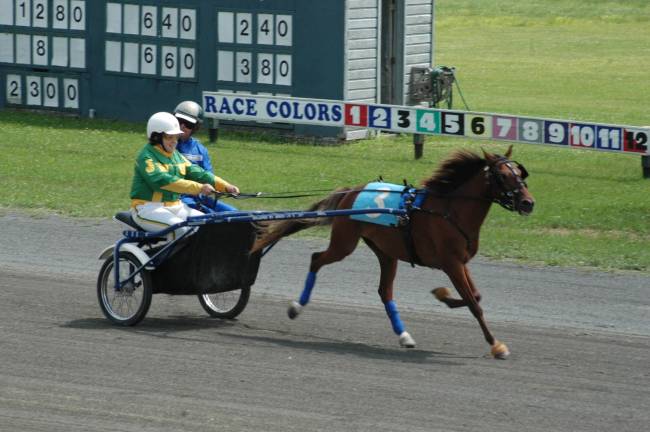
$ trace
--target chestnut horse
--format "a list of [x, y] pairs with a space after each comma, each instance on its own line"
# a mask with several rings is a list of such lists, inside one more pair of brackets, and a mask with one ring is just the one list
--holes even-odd
[[[393, 284], [399, 260], [445, 271], [461, 298], [454, 298], [448, 288], [438, 288], [431, 291], [435, 298], [451, 308], [467, 306], [478, 322], [495, 358], [506, 358], [509, 354], [507, 346], [495, 338], [488, 328], [480, 304], [481, 296], [474, 283], [466, 264], [478, 251], [480, 229], [493, 202], [522, 215], [528, 215], [533, 211], [534, 201], [524, 181], [528, 174], [523, 166], [510, 160], [512, 145], [503, 157], [483, 151], [483, 157], [468, 151], [457, 151], [442, 163], [432, 176], [422, 182], [423, 189], [419, 189], [414, 193], [425, 195], [418, 205], [410, 208], [406, 235], [403, 227], [384, 226], [355, 220], [347, 216], [319, 219], [297, 219], [271, 222], [264, 233], [256, 241], [252, 251], [257, 251], [291, 234], [316, 225], [332, 224], [329, 248], [325, 251], [314, 253], [301, 297], [289, 307], [289, 317], [294, 319], [308, 303], [319, 269], [325, 265], [342, 260], [353, 252], [361, 238], [377, 256], [381, 270], [378, 292], [401, 346], [412, 348], [416, 343], [405, 329], [393, 298]], [[309, 210], [350, 209], [363, 187], [349, 189], [339, 189], [323, 200], [313, 205]]]

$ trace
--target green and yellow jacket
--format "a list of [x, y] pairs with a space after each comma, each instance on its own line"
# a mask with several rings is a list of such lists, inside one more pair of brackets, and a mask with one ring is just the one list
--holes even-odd
[[137, 157], [135, 165], [133, 181], [131, 191], [132, 207], [149, 202], [161, 202], [167, 205], [180, 204], [180, 194], [198, 195], [203, 184], [208, 183], [213, 185], [217, 191], [223, 192], [230, 184], [224, 180], [203, 169], [199, 166], [191, 163], [177, 151], [170, 153], [166, 152], [161, 146], [157, 145], [146, 144]]

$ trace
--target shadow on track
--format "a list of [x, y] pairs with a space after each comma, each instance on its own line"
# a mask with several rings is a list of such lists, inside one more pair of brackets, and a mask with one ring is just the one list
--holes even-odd
[[229, 332], [218, 332], [220, 337], [259, 345], [263, 349], [265, 343], [289, 349], [310, 351], [341, 355], [352, 355], [362, 358], [420, 364], [434, 364], [452, 366], [464, 366], [463, 359], [473, 359], [477, 357], [458, 356], [448, 353], [415, 349], [387, 348], [355, 342], [344, 341], [336, 339], [328, 339], [311, 335], [297, 334], [265, 328], [259, 328], [244, 324], [240, 324], [235, 320], [223, 320], [204, 318], [194, 318], [186, 316], [177, 316], [170, 318], [148, 318], [136, 327], [122, 327], [113, 325], [101, 318], [92, 318], [73, 320], [61, 325], [64, 328], [69, 328], [105, 331], [109, 329], [130, 334], [147, 335], [158, 338], [165, 338], [177, 340], [197, 341], [209, 344], [221, 343], [213, 338], [202, 338], [182, 336], [180, 332], [211, 330], [239, 330], [256, 332], [275, 333], [278, 337], [240, 334], [236, 334]]

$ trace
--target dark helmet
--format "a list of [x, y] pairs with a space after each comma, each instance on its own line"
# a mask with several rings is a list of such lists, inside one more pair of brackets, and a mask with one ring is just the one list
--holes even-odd
[[174, 115], [178, 118], [186, 121], [196, 126], [203, 122], [203, 110], [201, 106], [195, 102], [191, 101], [184, 101], [177, 105], [174, 111]]

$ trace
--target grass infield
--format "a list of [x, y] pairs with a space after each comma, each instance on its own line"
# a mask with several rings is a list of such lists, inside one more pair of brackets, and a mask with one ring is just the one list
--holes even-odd
[[[454, 66], [470, 110], [631, 125], [650, 125], [646, 107], [650, 94], [647, 76], [650, 64], [650, 4], [646, 1], [561, 1], [557, 0], [487, 1], [458, 0], [436, 2], [436, 63]], [[640, 156], [515, 144], [513, 158], [525, 164], [530, 174], [529, 187], [537, 201], [535, 212], [527, 219], [494, 206], [482, 231], [480, 254], [491, 258], [561, 266], [590, 267], [612, 270], [650, 270], [650, 202], [648, 195], [650, 180], [642, 179]], [[32, 212], [51, 211], [72, 216], [110, 217], [115, 211], [127, 208], [134, 157], [145, 141], [144, 124], [82, 119], [7, 110], [0, 112], [0, 124], [4, 137], [0, 142], [0, 170], [3, 180], [0, 204], [5, 210]], [[385, 180], [401, 184], [403, 178], [415, 184], [432, 173], [439, 162], [456, 148], [505, 152], [506, 143], [435, 137], [427, 137], [422, 160], [413, 160], [412, 137], [382, 138], [334, 146], [301, 145], [266, 136], [225, 132], [217, 144], [209, 144], [204, 132], [198, 136], [208, 147], [218, 174], [248, 191], [276, 192], [333, 188], [363, 184], [382, 175]], [[231, 203], [243, 209], [301, 209], [318, 197], [282, 200], [241, 200]], [[463, 109], [456, 92], [455, 108]], [[326, 235], [325, 231], [311, 231], [311, 235]]]

